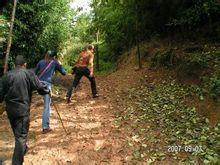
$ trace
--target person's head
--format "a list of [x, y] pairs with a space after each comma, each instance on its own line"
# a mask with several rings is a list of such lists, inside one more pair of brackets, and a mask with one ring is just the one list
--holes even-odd
[[26, 67], [27, 63], [26, 64], [26, 60], [22, 55], [18, 55], [17, 57], [16, 55], [15, 62], [15, 66], [17, 66]]
[[94, 46], [90, 44], [87, 46], [87, 50], [92, 51], [94, 50]]
[[57, 52], [54, 50], [50, 50], [46, 53], [48, 53], [49, 57], [53, 58], [57, 56]]
[[57, 57], [57, 52], [54, 50], [49, 50], [47, 52], [46, 51], [45, 60], [49, 60]]

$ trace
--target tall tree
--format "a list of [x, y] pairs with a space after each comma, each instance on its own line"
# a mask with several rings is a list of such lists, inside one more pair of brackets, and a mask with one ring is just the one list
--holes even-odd
[[15, 16], [17, 3], [17, 0], [14, 0], [12, 13], [10, 25], [10, 29], [8, 37], [8, 41], [6, 53], [5, 60], [4, 69], [4, 73], [6, 73], [8, 69], [8, 62], [10, 50], [11, 49], [12, 37], [13, 28]]
[[[11, 57], [14, 58], [18, 54], [22, 54], [28, 59], [28, 63], [32, 66], [34, 66], [36, 62], [43, 56], [45, 50], [53, 48], [59, 50], [61, 50], [69, 38], [71, 38], [72, 33], [72, 20], [74, 14], [70, 8], [68, 0], [39, 1], [35, 0], [31, 1], [19, 0], [17, 6], [16, 17], [14, 27], [14, 39], [11, 48]], [[3, 14], [5, 15], [9, 15], [8, 10], [5, 10]]]

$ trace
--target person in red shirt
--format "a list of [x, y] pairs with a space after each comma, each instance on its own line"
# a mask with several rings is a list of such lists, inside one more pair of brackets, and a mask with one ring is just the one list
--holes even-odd
[[74, 77], [73, 83], [70, 88], [69, 88], [66, 96], [67, 98], [67, 103], [69, 103], [71, 102], [71, 98], [72, 94], [79, 83], [82, 77], [83, 76], [87, 77], [89, 80], [90, 81], [93, 98], [95, 98], [99, 96], [97, 93], [96, 83], [94, 75], [93, 65], [94, 57], [93, 50], [94, 52], [94, 46], [92, 45], [88, 45], [86, 49], [80, 52], [79, 58], [78, 59], [74, 67], [75, 79]]

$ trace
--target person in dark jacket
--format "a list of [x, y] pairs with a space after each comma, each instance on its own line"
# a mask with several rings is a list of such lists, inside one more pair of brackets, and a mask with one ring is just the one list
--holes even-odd
[[16, 68], [6, 73], [2, 78], [0, 85], [0, 102], [3, 102], [4, 99], [6, 103], [6, 109], [7, 115], [9, 120], [14, 134], [15, 140], [15, 146], [13, 155], [12, 160], [12, 165], [19, 165], [23, 164], [24, 156], [27, 151], [27, 145], [26, 145], [29, 128], [30, 108], [32, 93], [32, 91], [37, 90], [41, 94], [47, 94], [50, 92], [48, 88], [39, 81], [34, 72], [26, 69], [26, 63], [24, 57], [20, 55], [18, 55], [15, 60]]
[[[4, 70], [4, 69], [1, 65], [0, 68], [0, 88], [3, 88], [2, 87], [1, 83], [2, 85], [2, 78]], [[0, 103], [0, 115], [2, 115], [5, 110], [4, 104], [2, 103]], [[2, 89], [0, 89], [0, 90], [1, 90]], [[1, 162], [0, 164], [1, 165]]]
[[[48, 50], [46, 54], [44, 59], [40, 60], [36, 67], [35, 73], [37, 74], [39, 79], [46, 84], [50, 90], [52, 86], [52, 78], [54, 74], [55, 71], [59, 71], [62, 75], [66, 75], [66, 71], [64, 69], [56, 59], [57, 54], [56, 51], [52, 50]], [[47, 133], [51, 131], [50, 124], [50, 115], [51, 109], [50, 105], [51, 103], [51, 99], [50, 95], [45, 95], [44, 98], [44, 109], [42, 117], [42, 132], [43, 134]]]

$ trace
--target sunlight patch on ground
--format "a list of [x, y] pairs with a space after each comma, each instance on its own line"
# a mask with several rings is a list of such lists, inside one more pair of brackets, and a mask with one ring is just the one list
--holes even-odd
[[[1, 136], [0, 137], [0, 160], [11, 159], [12, 153], [13, 153], [14, 145], [14, 139], [12, 131], [10, 127], [9, 122], [7, 119], [4, 119], [3, 123], [7, 123], [8, 124], [3, 126], [2, 125], [1, 130], [5, 130], [4, 131], [0, 131]], [[11, 162], [8, 162], [8, 164], [11, 164]]]
[[107, 105], [100, 105], [94, 106], [86, 105], [88, 106], [84, 105], [81, 105], [83, 106], [79, 105], [75, 107], [77, 108], [75, 109], [79, 109], [79, 111], [82, 110], [91, 110], [102, 109], [106, 109], [110, 107]]
[[79, 124], [81, 128], [86, 129], [90, 129], [97, 128], [101, 127], [101, 122], [96, 122], [94, 123], [83, 123]]
[[68, 153], [68, 151], [63, 150], [55, 148], [52, 148], [50, 149], [38, 151], [37, 153], [34, 153], [34, 157], [32, 154], [28, 154], [25, 158], [24, 165], [31, 165], [29, 164], [38, 165], [51, 165], [66, 164], [70, 164], [75, 162], [78, 161], [77, 158], [77, 153]]
[[[1, 145], [0, 152], [0, 160], [2, 160], [6, 158], [10, 158], [12, 155], [14, 147], [14, 141], [7, 141], [7, 142], [4, 140], [0, 140], [0, 147]], [[1, 147], [4, 146], [4, 148]]]

